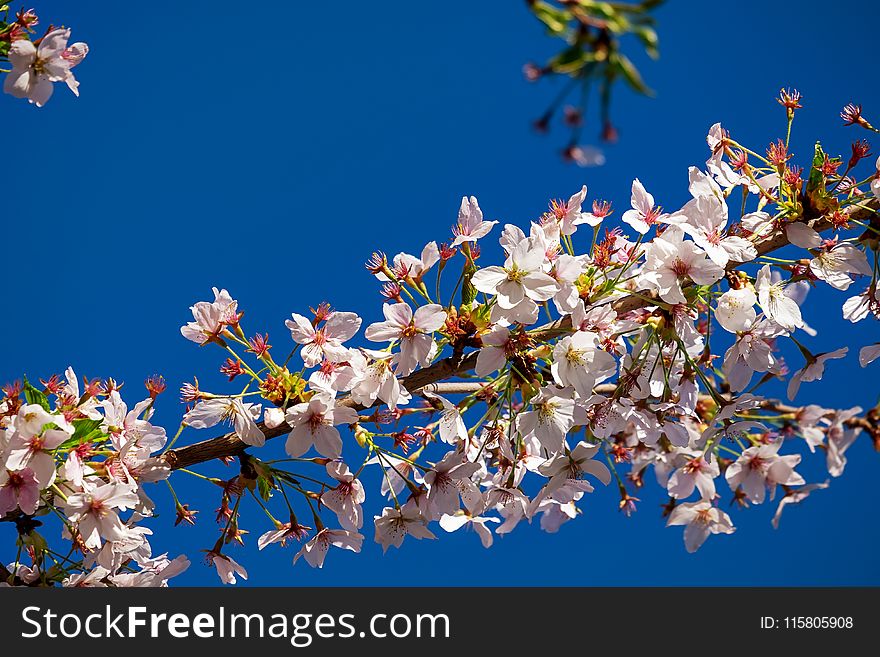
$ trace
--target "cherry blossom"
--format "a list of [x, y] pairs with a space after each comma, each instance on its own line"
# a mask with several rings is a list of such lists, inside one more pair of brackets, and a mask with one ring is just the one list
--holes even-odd
[[332, 460], [326, 467], [329, 475], [338, 482], [336, 487], [323, 493], [320, 501], [328, 508], [335, 513], [343, 529], [355, 532], [363, 526], [363, 513], [361, 505], [366, 499], [364, 488], [360, 481], [356, 479], [344, 463]]
[[689, 189], [694, 198], [683, 207], [678, 214], [666, 220], [670, 223], [674, 223], [693, 239], [695, 244], [704, 250], [709, 258], [721, 268], [725, 268], [731, 260], [742, 263], [752, 260], [758, 255], [754, 245], [741, 237], [724, 235], [728, 220], [728, 209], [723, 193], [714, 180], [692, 166], [689, 171], [690, 185]]
[[844, 347], [831, 352], [821, 354], [810, 358], [804, 368], [794, 373], [789, 380], [789, 384], [787, 390], [787, 395], [790, 400], [795, 398], [802, 382], [809, 382], [821, 379], [824, 374], [825, 364], [828, 360], [841, 359], [845, 357], [848, 352], [848, 348]]
[[38, 507], [41, 486], [33, 471], [29, 468], [13, 471], [0, 468], [0, 516], [19, 508], [24, 514], [33, 515]]
[[779, 457], [778, 452], [782, 443], [778, 441], [773, 443], [751, 447], [745, 450], [739, 458], [726, 469], [725, 477], [732, 490], [740, 487], [750, 501], [757, 504], [763, 502], [768, 488], [772, 499], [777, 485], [802, 485], [806, 481], [793, 469], [800, 463], [801, 457], [798, 453]]
[[784, 329], [771, 321], [765, 319], [758, 321], [738, 336], [736, 341], [728, 350], [725, 355], [722, 368], [730, 384], [732, 390], [738, 392], [745, 389], [752, 377], [754, 372], [772, 372], [778, 365], [778, 361], [773, 352], [773, 341], [779, 336], [785, 333]]
[[[431, 241], [424, 247], [419, 257], [402, 252], [393, 257], [391, 269], [397, 278], [408, 280], [420, 281], [430, 269], [440, 261], [440, 252], [436, 241]], [[375, 274], [378, 279], [384, 281], [390, 280], [384, 272], [379, 271]]]
[[468, 435], [467, 428], [456, 404], [445, 398], [426, 390], [421, 393], [427, 399], [440, 411], [441, 418], [439, 424], [439, 429], [440, 439], [447, 444], [454, 445], [462, 440], [466, 440]]
[[381, 516], [375, 516], [375, 541], [381, 545], [385, 553], [389, 546], [400, 547], [404, 539], [408, 535], [419, 540], [424, 539], [435, 539], [436, 537], [427, 527], [427, 522], [417, 507], [413, 506], [402, 508], [384, 507]]
[[[5, 467], [12, 471], [29, 469], [42, 489], [52, 485], [56, 475], [55, 461], [51, 452], [67, 440], [73, 434], [73, 428], [62, 417], [50, 415], [37, 405], [27, 405], [20, 410], [15, 423], [15, 430], [8, 438], [5, 450]], [[48, 426], [59, 426], [54, 429], [44, 428]]]
[[259, 537], [258, 542], [258, 547], [261, 551], [270, 544], [279, 543], [283, 546], [288, 539], [293, 538], [300, 540], [306, 535], [309, 528], [299, 525], [293, 517], [289, 523], [278, 523], [275, 529], [266, 532]]
[[471, 282], [478, 291], [495, 295], [498, 306], [503, 311], [510, 311], [523, 304], [524, 310], [516, 313], [516, 317], [522, 317], [524, 312], [530, 314], [532, 309], [536, 309], [535, 302], [544, 302], [553, 297], [559, 289], [556, 281], [544, 271], [545, 250], [539, 245], [535, 245], [528, 239], [520, 242], [508, 256], [503, 267], [493, 266], [482, 268], [474, 274]]
[[114, 390], [108, 396], [100, 405], [104, 412], [102, 422], [117, 448], [121, 449], [128, 445], [146, 448], [149, 453], [159, 450], [165, 443], [167, 438], [165, 429], [154, 425], [148, 421], [151, 416], [152, 400], [148, 398], [136, 404], [130, 412], [118, 391]]
[[360, 552], [364, 538], [360, 533], [339, 529], [332, 529], [322, 528], [313, 538], [303, 545], [301, 550], [294, 556], [294, 564], [301, 556], [312, 568], [323, 568], [324, 562], [330, 547], [336, 547], [354, 552]]
[[880, 288], [869, 288], [867, 290], [846, 300], [843, 305], [843, 317], [853, 323], [857, 323], [872, 315], [880, 319]]
[[714, 479], [720, 475], [720, 469], [714, 457], [707, 460], [702, 454], [692, 456], [679, 468], [674, 471], [668, 481], [667, 486], [670, 496], [679, 499], [686, 499], [697, 489], [700, 495], [703, 500], [712, 501], [716, 494]]
[[399, 340], [400, 344], [400, 353], [398, 363], [398, 373], [404, 376], [410, 373], [419, 365], [425, 366], [429, 364], [436, 348], [432, 334], [443, 326], [446, 319], [446, 312], [437, 303], [419, 307], [414, 314], [412, 308], [406, 303], [384, 304], [383, 311], [386, 321], [372, 324], [366, 329], [365, 335], [367, 339], [376, 342]]
[[481, 337], [482, 347], [478, 355], [475, 371], [478, 376], [484, 377], [504, 367], [507, 360], [508, 348], [510, 340], [510, 330], [503, 326], [497, 326]]
[[380, 488], [380, 494], [392, 497], [399, 494], [406, 486], [410, 475], [416, 484], [423, 484], [424, 478], [418, 469], [413, 467], [410, 460], [390, 455], [384, 455], [369, 460], [367, 464], [382, 466], [385, 471]]
[[208, 555], [209, 562], [216, 567], [218, 575], [224, 584], [236, 585], [237, 581], [236, 576], [240, 576], [244, 580], [248, 579], [247, 571], [233, 559], [223, 554], [211, 552]]
[[827, 440], [826, 467], [831, 477], [838, 477], [842, 475], [847, 463], [846, 453], [861, 433], [861, 427], [848, 427], [847, 422], [861, 413], [863, 409], [858, 406], [835, 412], [828, 421], [828, 426], [826, 430]]
[[483, 214], [475, 197], [471, 196], [470, 198], [463, 197], [458, 215], [458, 223], [453, 230], [455, 237], [452, 246], [458, 246], [470, 242], [474, 243], [479, 239], [486, 236], [498, 221], [483, 221]]
[[567, 254], [561, 254], [556, 259], [550, 272], [550, 276], [556, 281], [559, 288], [553, 298], [554, 304], [559, 312], [563, 314], [571, 313], [579, 302], [580, 293], [577, 287], [577, 282], [581, 277], [585, 270], [586, 265], [583, 259], [574, 257]]
[[791, 504], [799, 504], [808, 497], [814, 490], [822, 490], [828, 488], [830, 482], [826, 481], [822, 483], [807, 484], [799, 488], [790, 490], [781, 498], [776, 511], [771, 521], [773, 528], [778, 529], [781, 516], [784, 509]]
[[582, 189], [570, 196], [567, 202], [553, 202], [551, 206], [554, 218], [558, 220], [560, 232], [564, 235], [571, 235], [575, 233], [578, 225], [587, 224], [593, 226], [597, 226], [603, 220], [590, 213], [582, 212], [582, 206], [587, 194], [587, 186], [583, 184]]
[[612, 475], [608, 468], [602, 462], [594, 460], [601, 447], [581, 441], [577, 444], [574, 449], [567, 453], [561, 453], [548, 460], [538, 468], [539, 472], [550, 479], [544, 490], [544, 496], [552, 495], [564, 486], [574, 486], [579, 490], [585, 492], [592, 492], [593, 488], [588, 482], [584, 481], [584, 475], [588, 474], [600, 480], [605, 486], [610, 483]]
[[803, 326], [803, 321], [799, 305], [787, 294], [783, 282], [773, 282], [771, 278], [770, 266], [765, 264], [757, 274], [755, 285], [759, 305], [768, 318], [772, 320], [788, 331], [792, 331]]
[[617, 363], [614, 357], [598, 348], [598, 336], [589, 332], [578, 331], [571, 336], [563, 338], [554, 346], [552, 371], [553, 377], [560, 386], [572, 386], [582, 398], [590, 398], [595, 385], [614, 375], [617, 368]]
[[705, 501], [678, 504], [673, 510], [668, 519], [667, 526], [685, 525], [684, 539], [686, 548], [689, 553], [695, 552], [711, 534], [732, 534], [735, 529], [729, 516], [712, 505], [712, 502]]
[[312, 446], [321, 454], [329, 458], [339, 458], [342, 451], [342, 441], [339, 431], [335, 425], [346, 424], [355, 424], [359, 416], [353, 408], [337, 405], [334, 399], [324, 394], [317, 394], [309, 401], [293, 406], [286, 412], [286, 420], [292, 428], [286, 444], [287, 453], [293, 457], [303, 456]]
[[408, 404], [412, 396], [400, 382], [393, 368], [397, 365], [399, 356], [391, 353], [364, 349], [363, 353], [369, 356], [372, 360], [365, 368], [363, 375], [351, 389], [352, 398], [358, 403], [367, 406], [372, 406], [378, 398], [388, 405], [390, 409], [395, 409], [400, 405]]
[[198, 302], [190, 308], [195, 320], [181, 327], [181, 334], [188, 339], [199, 344], [203, 344], [220, 339], [220, 334], [226, 325], [237, 321], [238, 313], [238, 302], [232, 299], [226, 289], [220, 290], [213, 288], [215, 298], [214, 302]]
[[439, 521], [440, 526], [446, 531], [451, 533], [468, 526], [472, 528], [479, 537], [483, 547], [490, 548], [493, 544], [493, 535], [491, 530], [487, 525], [490, 523], [501, 523], [500, 519], [493, 517], [484, 517], [471, 515], [465, 511], [460, 510], [454, 514], [444, 514]]
[[660, 207], [655, 206], [653, 196], [648, 193], [639, 179], [635, 179], [632, 184], [631, 193], [631, 209], [626, 211], [622, 216], [622, 220], [640, 234], [646, 234], [652, 226], [665, 221], [669, 215], [661, 213]]
[[692, 281], [698, 285], [711, 285], [723, 276], [723, 269], [707, 257], [706, 253], [693, 242], [684, 240], [684, 232], [675, 226], [665, 231], [662, 236], [656, 239], [645, 248], [646, 254], [645, 268], [642, 274], [642, 281], [657, 290], [663, 300], [672, 303], [688, 303], [682, 288], [682, 283]]
[[822, 237], [812, 227], [800, 222], [785, 224], [785, 234], [790, 243], [805, 249], [812, 249], [819, 248], [822, 244]]
[[62, 586], [66, 588], [104, 588], [109, 585], [103, 581], [110, 575], [110, 571], [102, 566], [98, 566], [88, 573], [79, 573], [66, 578], [62, 581]]
[[292, 319], [286, 320], [285, 324], [290, 331], [292, 339], [298, 344], [303, 345], [300, 354], [307, 367], [313, 367], [319, 363], [325, 358], [333, 362], [346, 361], [349, 351], [342, 345], [357, 333], [361, 325], [361, 318], [354, 313], [348, 312], [332, 312], [321, 327], [317, 328], [306, 317], [292, 312]]
[[565, 390], [552, 385], [541, 389], [539, 393], [531, 401], [532, 410], [520, 414], [517, 418], [519, 431], [525, 436], [534, 436], [551, 454], [555, 454], [562, 450], [565, 437], [575, 424], [583, 424], [586, 420], [586, 413]]
[[833, 287], [840, 290], [847, 290], [853, 281], [850, 275], [861, 275], [872, 276], [873, 270], [864, 252], [849, 244], [838, 244], [827, 248], [823, 248], [810, 262], [810, 268], [813, 274]]
[[130, 531], [121, 521], [117, 511], [133, 508], [139, 501], [133, 488], [123, 484], [111, 483], [98, 486], [93, 489], [68, 496], [65, 505], [65, 510], [72, 522], [77, 523], [77, 528], [86, 546], [92, 548], [100, 548], [102, 540], [119, 541], [125, 539]]
[[424, 474], [424, 482], [428, 489], [427, 496], [428, 503], [437, 516], [452, 513], [459, 509], [459, 496], [479, 495], [478, 489], [470, 483], [470, 477], [480, 468], [479, 464], [467, 461], [465, 457], [455, 452], [448, 452], [444, 458]]
[[89, 53], [86, 43], [76, 43], [68, 46], [71, 32], [65, 28], [59, 28], [48, 33], [40, 40], [39, 47], [26, 38], [13, 41], [9, 49], [8, 58], [13, 67], [4, 80], [4, 92], [19, 98], [26, 98], [38, 107], [42, 107], [52, 95], [54, 89], [53, 82], [65, 82], [75, 95], [79, 95], [78, 84], [71, 70]]
[[237, 435], [247, 444], [260, 447], [265, 441], [265, 435], [256, 423], [261, 411], [261, 405], [244, 402], [239, 398], [215, 398], [201, 401], [191, 410], [184, 415], [184, 422], [191, 427], [198, 429], [209, 428], [225, 421], [231, 423]]
[[757, 297], [754, 291], [747, 287], [737, 289], [731, 289], [720, 296], [716, 306], [715, 317], [719, 324], [726, 330], [734, 333], [747, 331], [754, 324], [757, 314], [754, 307], [757, 302]]

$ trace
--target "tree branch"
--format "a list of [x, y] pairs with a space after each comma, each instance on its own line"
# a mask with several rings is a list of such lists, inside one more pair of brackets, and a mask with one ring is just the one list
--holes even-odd
[[[456, 387], [445, 387], [438, 381], [451, 378], [463, 372], [471, 370], [476, 365], [477, 351], [457, 360], [451, 357], [440, 360], [428, 367], [415, 372], [401, 380], [401, 384], [413, 395], [425, 389], [430, 392], [454, 394], [462, 392], [461, 384], [451, 384]], [[163, 456], [166, 463], [174, 470], [218, 458], [238, 455], [250, 446], [240, 440], [234, 431], [221, 436], [187, 446], [167, 451]], [[283, 423], [279, 427], [269, 428], [261, 421], [258, 425], [268, 440], [289, 433], [290, 427]], [[339, 400], [339, 405], [353, 408], [357, 410], [364, 410], [368, 408], [356, 403], [348, 396]], [[382, 402], [377, 401], [373, 406]]]
[[[187, 467], [217, 458], [235, 456], [241, 453], [249, 446], [240, 440], [233, 431], [221, 436], [183, 447], [167, 451], [162, 457], [172, 469]], [[424, 390], [439, 392], [445, 391], [438, 382], [452, 378], [475, 367], [478, 350], [462, 357], [451, 357], [440, 360], [428, 367], [417, 371], [401, 380], [402, 384], [412, 395]], [[655, 291], [644, 290], [635, 295], [623, 296], [610, 304], [619, 315], [651, 305], [651, 301], [659, 298]], [[542, 341], [568, 331], [571, 326], [570, 315], [528, 332], [533, 339]], [[777, 230], [756, 245], [759, 256], [769, 254], [790, 244], [784, 230]], [[879, 199], [871, 198], [865, 202], [866, 207], [850, 206], [843, 211], [853, 220], [868, 221], [877, 211]], [[819, 233], [834, 227], [830, 219], [823, 215], [816, 216], [807, 205], [803, 221]], [[285, 424], [272, 428], [266, 427], [264, 423], [257, 423], [267, 438], [271, 439], [289, 433], [289, 427]], [[357, 404], [348, 396], [339, 400], [339, 404], [360, 410], [366, 408]], [[727, 265], [727, 271], [732, 271], [746, 263], [732, 262]], [[450, 394], [463, 391], [458, 389], [445, 389]]]

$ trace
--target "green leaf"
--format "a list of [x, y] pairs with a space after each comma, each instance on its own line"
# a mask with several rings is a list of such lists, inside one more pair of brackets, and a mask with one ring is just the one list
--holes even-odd
[[268, 478], [264, 476], [257, 477], [257, 484], [258, 492], [261, 498], [265, 501], [269, 501], [272, 495], [272, 491], [273, 487]]
[[658, 45], [658, 37], [655, 30], [646, 26], [639, 26], [634, 28], [633, 32], [637, 36], [644, 46], [647, 53], [652, 59], [657, 59], [659, 56]]
[[[826, 178], [821, 170], [824, 163], [826, 155], [819, 142], [817, 141], [815, 146], [813, 159], [807, 183], [806, 192], [806, 196], [809, 201], [815, 210], [823, 213], [837, 208], [837, 202], [834, 196], [830, 194], [826, 188]], [[839, 162], [841, 158], [832, 158], [831, 161]]]
[[472, 320], [483, 326], [488, 326], [490, 322], [491, 312], [491, 308], [489, 304], [481, 304], [472, 312]]
[[637, 92], [649, 96], [653, 95], [653, 91], [645, 85], [640, 74], [634, 64], [625, 55], [618, 53], [612, 53], [609, 58], [609, 62], [614, 69], [623, 75], [628, 84]]
[[470, 265], [465, 268], [463, 281], [461, 289], [461, 307], [470, 309], [471, 305], [476, 298], [477, 292], [471, 281], [473, 275], [477, 270], [476, 266]]
[[547, 26], [549, 32], [555, 35], [560, 35], [566, 33], [568, 22], [572, 19], [572, 14], [568, 11], [555, 7], [544, 2], [536, 2], [531, 8], [536, 17]]
[[593, 17], [600, 18], [606, 20], [614, 19], [619, 14], [613, 5], [607, 2], [602, 2], [590, 0], [580, 0], [579, 5], [580, 7]]
[[73, 421], [74, 431], [71, 437], [62, 443], [57, 449], [60, 450], [70, 449], [75, 447], [82, 443], [88, 443], [96, 441], [97, 439], [106, 437], [106, 435], [100, 428], [102, 421], [98, 419], [92, 419], [86, 418]]
[[27, 404], [39, 404], [45, 411], [50, 411], [50, 405], [48, 399], [44, 393], [32, 385], [25, 375], [24, 380], [24, 393]]
[[90, 435], [101, 426], [103, 420], [97, 419], [93, 419], [85, 418], [87, 419], [74, 420], [73, 423], [75, 430], [72, 437], [81, 440]]
[[569, 74], [575, 73], [584, 67], [588, 63], [593, 62], [597, 59], [595, 53], [587, 51], [579, 46], [572, 46], [555, 56], [549, 63], [549, 67], [556, 73]]
[[61, 451], [68, 450], [75, 448], [81, 444], [86, 443], [91, 443], [107, 437], [100, 429], [95, 429], [89, 433], [77, 438], [71, 437], [58, 446], [57, 450]]
[[811, 194], [820, 188], [824, 188], [824, 177], [821, 171], [825, 158], [825, 154], [820, 142], [817, 140], [814, 150], [814, 155], [807, 185], [807, 193]]

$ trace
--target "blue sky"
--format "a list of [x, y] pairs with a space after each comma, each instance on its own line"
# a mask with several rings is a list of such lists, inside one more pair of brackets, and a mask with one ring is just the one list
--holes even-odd
[[[542, 137], [528, 128], [557, 89], [551, 80], [533, 86], [522, 80], [521, 65], [551, 55], [556, 47], [520, 2], [381, 3], [277, 3], [265, 3], [254, 13], [234, 2], [135, 3], [41, 1], [37, 7], [44, 23], [66, 24], [92, 51], [76, 72], [82, 84], [79, 100], [60, 87], [45, 109], [3, 97], [8, 133], [3, 262], [10, 302], [0, 327], [0, 380], [49, 375], [71, 365], [81, 374], [126, 380], [125, 396], [133, 404], [147, 375], [163, 373], [171, 388], [159, 405], [158, 421], [171, 429], [181, 418], [175, 388], [193, 376], [220, 389], [219, 353], [197, 348], [178, 334], [192, 303], [209, 297], [211, 285], [227, 287], [245, 309], [248, 331], [268, 331], [278, 351], [289, 345], [284, 319], [324, 300], [376, 322], [381, 300], [362, 263], [373, 250], [418, 252], [427, 241], [447, 239], [461, 195], [477, 195], [487, 217], [526, 226], [552, 198], [569, 195], [585, 183], [596, 196], [626, 208], [632, 178], [639, 177], [662, 205], [677, 208], [687, 197], [687, 167], [706, 161], [705, 129], [721, 120], [739, 141], [759, 148], [784, 133], [784, 111], [772, 100], [781, 86], [797, 86], [805, 100], [793, 132], [793, 150], [805, 164], [818, 137], [832, 153], [848, 153], [850, 140], [866, 135], [841, 127], [837, 114], [852, 99], [880, 117], [874, 49], [868, 39], [851, 39], [852, 25], [825, 17], [822, 3], [739, 2], [720, 11], [714, 3], [674, 1], [658, 10], [661, 61], [634, 55], [657, 98], [648, 99], [618, 88], [612, 106], [621, 141], [606, 149], [607, 166], [585, 170], [562, 163], [557, 154], [567, 137], [561, 127]], [[803, 504], [786, 510], [779, 532], [768, 524], [775, 504], [732, 512], [737, 534], [713, 538], [695, 555], [685, 554], [680, 528], [663, 528], [660, 491], [651, 484], [639, 492], [641, 510], [630, 519], [617, 512], [615, 490], [599, 491], [582, 502], [583, 516], [551, 536], [525, 524], [486, 552], [473, 533], [444, 534], [439, 541], [409, 541], [386, 555], [369, 539], [361, 556], [335, 551], [322, 571], [290, 563], [294, 551], [273, 549], [258, 555], [255, 537], [269, 528], [257, 508], [247, 513], [248, 547], [231, 551], [250, 571], [252, 585], [466, 585], [880, 584], [875, 548], [880, 532], [872, 482], [880, 459], [863, 438], [850, 451], [846, 474]], [[155, 551], [186, 552], [194, 563], [178, 584], [218, 584], [198, 552], [216, 539], [214, 489], [178, 480], [180, 496], [201, 512], [198, 526], [170, 529], [171, 513], [155, 520]], [[799, 399], [840, 406], [877, 403], [876, 370], [861, 370], [854, 357], [832, 364], [826, 382], [804, 385]], [[847, 337], [852, 351], [877, 338], [876, 322], [843, 327], [840, 294], [816, 293], [806, 318], [821, 334], [806, 343], [815, 351], [829, 351]], [[864, 1], [857, 11], [863, 25], [880, 18], [878, 6]], [[811, 482], [824, 477], [821, 456], [801, 468]], [[595, 112], [588, 116], [587, 136], [599, 133]], [[155, 497], [169, 509], [165, 489], [154, 487]], [[191, 431], [188, 441], [210, 437]]]

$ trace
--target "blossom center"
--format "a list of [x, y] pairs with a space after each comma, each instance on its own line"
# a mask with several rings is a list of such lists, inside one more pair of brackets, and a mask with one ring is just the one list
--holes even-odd
[[654, 225], [657, 221], [661, 213], [661, 209], [659, 206], [653, 208], [646, 213], [644, 217], [644, 221], [649, 225]]
[[550, 209], [552, 213], [556, 219], [560, 220], [564, 219], [568, 212], [568, 208], [567, 203], [561, 200], [556, 200], [552, 201], [551, 200]]
[[322, 414], [318, 413], [312, 413], [308, 420], [308, 424], [312, 433], [313, 433], [320, 427], [325, 425], [329, 425], [329, 423]]
[[535, 405], [535, 409], [538, 413], [539, 417], [542, 421], [549, 421], [555, 416], [558, 405], [548, 400], [546, 400]]
[[570, 365], [584, 365], [585, 363], [584, 354], [586, 353], [585, 350], [579, 350], [570, 345], [568, 350], [565, 354], [566, 359]]
[[9, 471], [8, 474], [8, 479], [6, 485], [7, 486], [15, 490], [19, 489], [24, 487], [25, 482], [23, 476], [17, 472]]
[[677, 256], [670, 266], [670, 268], [674, 274], [680, 278], [685, 276], [689, 274], [691, 268], [690, 264], [686, 262]]
[[693, 474], [698, 473], [702, 470], [703, 466], [703, 459], [700, 457], [698, 457], [693, 459], [686, 464], [684, 468], [685, 473], [689, 474]]
[[520, 269], [514, 264], [511, 269], [506, 269], [508, 280], [516, 283], [523, 281], [522, 280], [526, 275], [528, 273]]
[[92, 498], [89, 503], [89, 512], [94, 515], [98, 517], [103, 517], [108, 514], [109, 510], [101, 499]]
[[45, 73], [46, 60], [38, 58], [36, 58], [31, 66], [32, 69], [35, 74], [41, 74]]
[[753, 470], [760, 470], [764, 468], [766, 461], [760, 457], [755, 457], [749, 461], [749, 467]]

